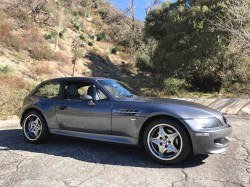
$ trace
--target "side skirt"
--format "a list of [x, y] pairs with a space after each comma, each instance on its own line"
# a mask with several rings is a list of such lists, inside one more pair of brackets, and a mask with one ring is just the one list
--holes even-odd
[[138, 139], [127, 137], [116, 136], [110, 135], [96, 134], [92, 133], [88, 133], [72, 131], [57, 129], [50, 129], [51, 133], [54, 134], [67, 136], [81, 138], [89, 139], [94, 140], [106, 141], [107, 142], [119, 143], [131, 145], [138, 145]]

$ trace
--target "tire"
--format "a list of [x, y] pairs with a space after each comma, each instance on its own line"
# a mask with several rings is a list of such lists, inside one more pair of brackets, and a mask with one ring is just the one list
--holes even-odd
[[158, 119], [151, 122], [147, 127], [144, 132], [143, 137], [143, 144], [146, 151], [153, 159], [159, 163], [169, 165], [181, 163], [189, 154], [191, 150], [191, 142], [188, 133], [179, 123], [174, 121], [170, 119]]
[[27, 114], [24, 119], [22, 125], [23, 134], [26, 140], [31, 143], [35, 144], [39, 144], [44, 142], [49, 139], [50, 134], [49, 133], [48, 129], [47, 124], [42, 114], [38, 112], [34, 111], [32, 111]]

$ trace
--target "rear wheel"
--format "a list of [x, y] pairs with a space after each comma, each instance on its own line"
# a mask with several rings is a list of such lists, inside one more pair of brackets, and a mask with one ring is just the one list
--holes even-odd
[[155, 160], [160, 163], [165, 164], [176, 164], [182, 162], [188, 155], [191, 149], [191, 143], [189, 137], [187, 133], [180, 124], [172, 120], [168, 119], [157, 119], [149, 124], [144, 133], [143, 138], [143, 142], [146, 152]]
[[39, 112], [34, 111], [29, 113], [25, 116], [22, 126], [23, 132], [25, 139], [31, 143], [35, 143], [36, 144], [41, 143], [45, 141], [49, 138], [49, 133], [48, 128], [46, 122], [44, 118]]

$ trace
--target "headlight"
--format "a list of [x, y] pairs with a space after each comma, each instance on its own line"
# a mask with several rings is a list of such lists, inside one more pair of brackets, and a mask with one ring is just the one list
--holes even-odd
[[216, 118], [206, 118], [204, 119], [195, 119], [195, 120], [197, 123], [198, 124], [203, 128], [212, 128], [221, 127], [222, 125], [220, 121]]

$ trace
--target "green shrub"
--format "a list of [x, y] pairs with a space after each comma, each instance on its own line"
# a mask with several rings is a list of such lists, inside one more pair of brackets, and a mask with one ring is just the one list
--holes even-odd
[[97, 37], [97, 41], [104, 41], [106, 39], [106, 35], [105, 32], [101, 32], [101, 33], [96, 35]]
[[89, 69], [86, 69], [85, 73], [89, 75], [93, 74], [91, 73], [93, 72]]
[[113, 54], [119, 54], [119, 50], [118, 47], [114, 46], [111, 51]]
[[107, 48], [106, 52], [109, 56], [111, 53], [111, 49], [109, 48]]
[[50, 31], [45, 34], [45, 38], [48, 40], [55, 40], [57, 37], [57, 33], [56, 32], [52, 32]]
[[88, 44], [90, 46], [94, 46], [95, 41], [94, 43], [94, 41], [89, 41]]
[[75, 27], [79, 30], [82, 28], [83, 24], [83, 22], [77, 17], [78, 18], [73, 18], [71, 21], [74, 27]]
[[190, 84], [187, 83], [186, 80], [183, 79], [169, 78], [165, 80], [164, 81], [164, 93], [167, 95], [177, 95], [179, 94], [181, 90], [187, 89], [191, 87]]
[[93, 33], [89, 36], [92, 38], [94, 38], [96, 35], [97, 34]]
[[93, 47], [93, 50], [96, 51], [100, 51], [97, 47]]
[[89, 37], [86, 33], [84, 34], [84, 33], [79, 36], [80, 38], [81, 39], [86, 41], [90, 38]]
[[0, 65], [0, 71], [5, 74], [7, 74], [13, 71], [12, 67], [8, 65]]
[[63, 30], [59, 32], [59, 36], [60, 38], [64, 38], [67, 37], [67, 31], [65, 27]]
[[77, 16], [77, 12], [76, 11], [72, 11], [71, 13], [73, 16]]

